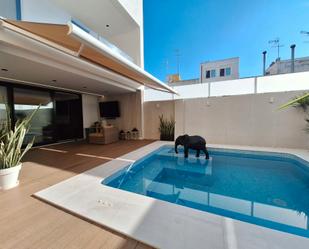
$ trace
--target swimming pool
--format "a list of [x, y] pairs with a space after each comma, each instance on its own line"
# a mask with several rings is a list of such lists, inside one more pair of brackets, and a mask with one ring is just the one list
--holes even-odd
[[179, 154], [175, 154], [172, 146], [164, 146], [145, 157], [106, 178], [101, 184], [128, 191], [196, 209], [232, 218], [270, 228], [291, 233], [309, 238], [309, 223], [308, 219], [309, 209], [309, 163], [295, 156], [288, 154], [219, 149], [209, 149], [210, 160], [206, 160], [203, 156], [196, 158], [194, 152], [190, 153], [188, 160], [183, 158], [183, 151], [179, 150]]

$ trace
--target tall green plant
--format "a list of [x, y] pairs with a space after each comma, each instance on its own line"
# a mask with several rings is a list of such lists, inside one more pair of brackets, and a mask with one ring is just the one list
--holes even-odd
[[21, 160], [26, 153], [30, 150], [33, 145], [35, 137], [34, 136], [32, 140], [22, 151], [23, 142], [26, 134], [29, 130], [31, 121], [33, 117], [38, 110], [40, 106], [35, 110], [31, 114], [25, 118], [17, 121], [13, 129], [12, 130], [11, 124], [12, 124], [10, 116], [10, 111], [7, 105], [6, 110], [7, 115], [6, 120], [0, 127], [0, 169], [4, 169], [16, 166], [20, 164]]
[[160, 138], [162, 140], [174, 140], [174, 139], [175, 122], [171, 117], [170, 120], [164, 119], [163, 114], [159, 116], [159, 120], [160, 122], [159, 126]]

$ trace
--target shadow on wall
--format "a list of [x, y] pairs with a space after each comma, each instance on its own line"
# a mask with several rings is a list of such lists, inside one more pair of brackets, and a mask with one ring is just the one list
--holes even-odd
[[166, 119], [170, 119], [175, 120], [175, 102], [171, 100], [171, 101], [146, 102], [144, 102], [144, 135], [145, 139], [160, 139], [160, 134], [159, 130], [160, 120], [159, 118], [162, 114]]

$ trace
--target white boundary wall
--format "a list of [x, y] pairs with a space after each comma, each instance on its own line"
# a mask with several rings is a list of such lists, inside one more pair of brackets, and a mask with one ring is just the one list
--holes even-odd
[[301, 94], [301, 92], [287, 92], [283, 93], [273, 93], [250, 95], [245, 95], [222, 97], [201, 98], [197, 99], [177, 100], [175, 104], [176, 136], [186, 133], [192, 135], [197, 134], [206, 138], [208, 143], [242, 145], [272, 147], [295, 148], [309, 148], [309, 134], [304, 131], [306, 125], [304, 112], [295, 108], [290, 108], [278, 111], [278, 107], [297, 95]]
[[153, 101], [166, 100], [181, 99], [196, 98], [222, 96], [263, 93], [272, 92], [279, 92], [303, 90], [309, 90], [309, 72], [303, 72], [299, 73], [285, 74], [268, 76], [245, 78], [235, 80], [219, 81], [218, 82], [202, 83], [172, 87], [180, 94], [179, 96], [148, 89], [145, 90], [145, 101]]
[[176, 136], [183, 134], [198, 135], [205, 137], [208, 143], [216, 144], [239, 145], [270, 147], [295, 148], [309, 149], [309, 134], [304, 129], [306, 125], [304, 112], [296, 108], [290, 108], [278, 111], [278, 107], [292, 98], [303, 93], [305, 91], [293, 91], [289, 92], [282, 92], [244, 95], [217, 97], [201, 98], [178, 100], [145, 102], [144, 106], [144, 110], [147, 126], [145, 130], [145, 138], [154, 139], [159, 139], [158, 124], [158, 116], [163, 113], [166, 118], [175, 117], [176, 125]]

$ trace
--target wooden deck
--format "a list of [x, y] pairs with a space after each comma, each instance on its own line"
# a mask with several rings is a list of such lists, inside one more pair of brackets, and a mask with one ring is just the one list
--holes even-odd
[[34, 198], [32, 194], [49, 186], [64, 180], [89, 169], [97, 166], [121, 155], [127, 153], [152, 142], [144, 140], [142, 141], [124, 141], [108, 145], [92, 145], [82, 142], [70, 143], [34, 149], [25, 157], [20, 179], [20, 184], [18, 187], [8, 191], [0, 191], [0, 249], [10, 248], [14, 249], [25, 248], [54, 249], [69, 248], [104, 248], [111, 249], [115, 248], [120, 249], [149, 249], [150, 247], [105, 228], [96, 225], [81, 219]]

